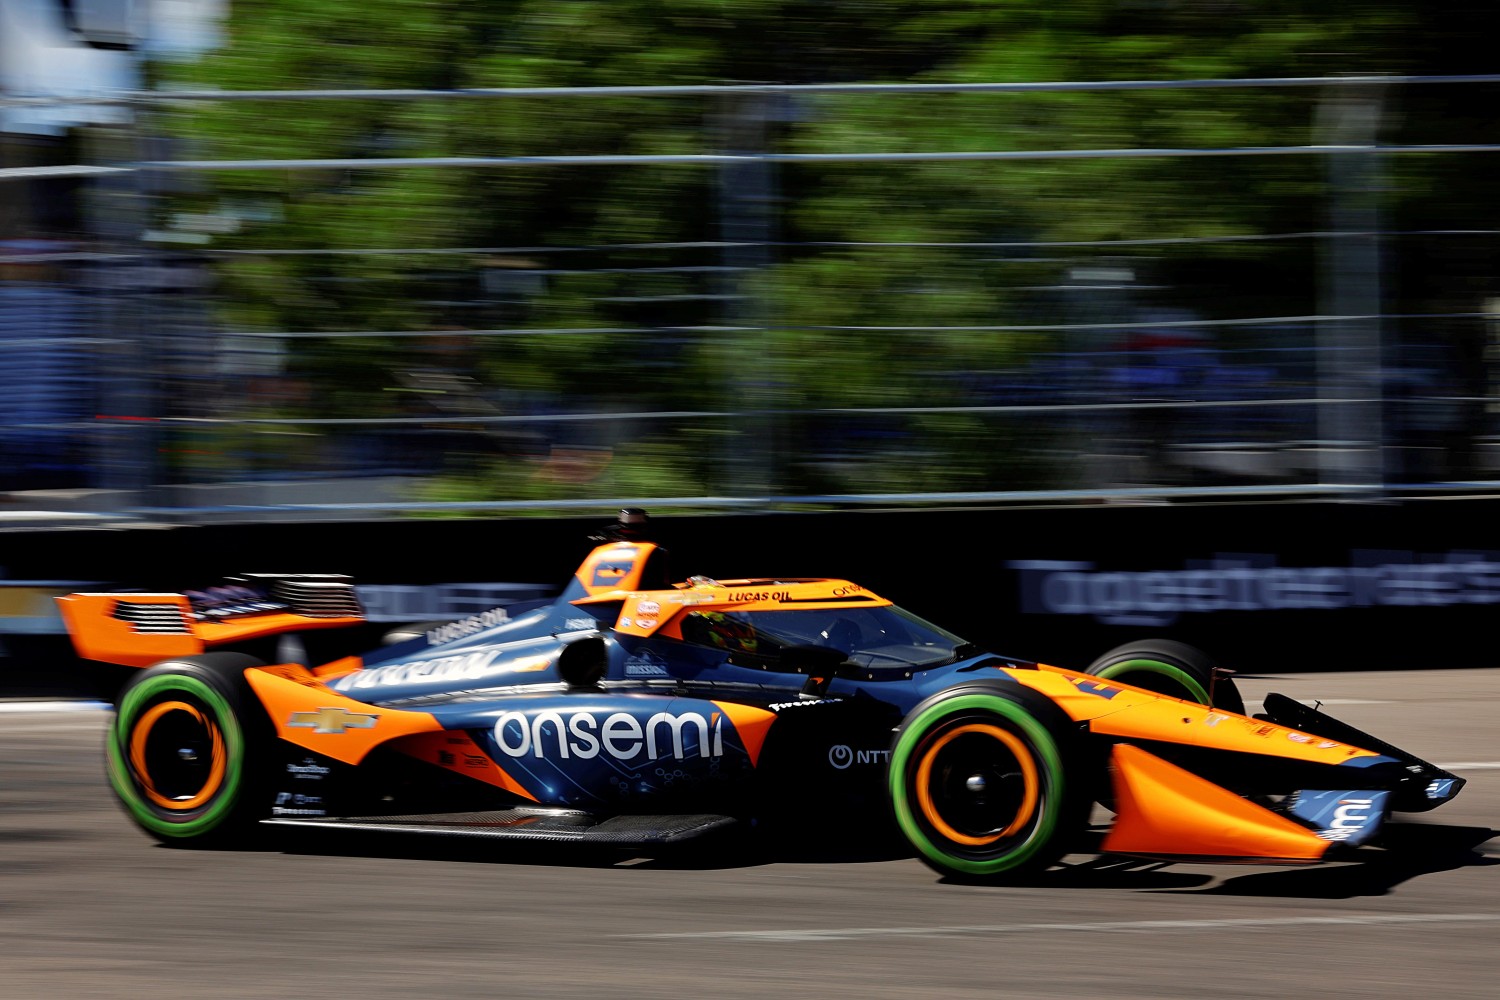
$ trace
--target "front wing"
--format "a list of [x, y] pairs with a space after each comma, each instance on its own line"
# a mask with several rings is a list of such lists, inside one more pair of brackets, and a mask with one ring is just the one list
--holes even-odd
[[1175, 859], [1303, 863], [1327, 859], [1330, 850], [1359, 846], [1373, 840], [1392, 810], [1421, 811], [1449, 801], [1463, 787], [1463, 780], [1409, 753], [1282, 695], [1269, 695], [1264, 715], [1243, 716], [1050, 666], [1039, 671], [1007, 671], [1021, 683], [1048, 696], [1071, 720], [1108, 745], [1108, 799], [1116, 818], [1100, 844], [1103, 852]]

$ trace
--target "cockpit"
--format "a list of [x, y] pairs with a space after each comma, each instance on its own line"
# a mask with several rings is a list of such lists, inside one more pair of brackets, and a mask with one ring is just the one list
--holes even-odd
[[847, 661], [867, 669], [894, 668], [909, 669], [942, 665], [963, 657], [972, 646], [964, 640], [895, 606], [780, 610], [689, 609], [679, 621], [683, 641], [768, 660], [776, 658], [783, 648], [793, 646], [821, 646], [845, 652]]

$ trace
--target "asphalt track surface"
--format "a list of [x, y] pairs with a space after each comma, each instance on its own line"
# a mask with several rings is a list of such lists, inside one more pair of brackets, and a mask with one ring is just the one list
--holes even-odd
[[1463, 775], [1470, 784], [1453, 803], [1390, 828], [1400, 851], [1367, 850], [1361, 861], [1307, 868], [1171, 865], [1075, 857], [1033, 886], [981, 887], [945, 883], [913, 858], [862, 854], [858, 830], [824, 833], [804, 855], [643, 857], [495, 844], [481, 852], [434, 841], [304, 837], [267, 851], [217, 852], [161, 848], [135, 829], [111, 800], [101, 770], [104, 711], [27, 711], [0, 704], [0, 998], [479, 997], [1111, 997], [1496, 997], [1500, 988], [1500, 669], [1299, 675], [1240, 679], [1249, 704], [1271, 689], [1325, 704], [1325, 710]]

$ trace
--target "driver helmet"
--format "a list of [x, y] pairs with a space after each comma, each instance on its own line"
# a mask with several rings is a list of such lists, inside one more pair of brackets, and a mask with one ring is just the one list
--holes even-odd
[[754, 627], [746, 621], [731, 617], [722, 612], [703, 611], [693, 613], [707, 626], [705, 631], [707, 639], [715, 646], [731, 651], [756, 652], [758, 647], [758, 639]]

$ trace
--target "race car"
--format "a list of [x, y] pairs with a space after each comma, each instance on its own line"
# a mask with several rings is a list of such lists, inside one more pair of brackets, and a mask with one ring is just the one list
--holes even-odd
[[870, 838], [891, 829], [931, 868], [959, 880], [1026, 879], [1076, 851], [1166, 859], [1310, 864], [1375, 841], [1392, 810], [1426, 811], [1455, 797], [1463, 779], [1289, 698], [1271, 694], [1261, 714], [1246, 715], [1232, 678], [1195, 649], [1169, 640], [1126, 644], [1081, 671], [986, 652], [852, 581], [828, 578], [668, 579], [665, 550], [647, 538], [645, 512], [628, 509], [603, 533], [556, 598], [393, 630], [380, 647], [325, 659], [306, 655], [314, 638], [365, 623], [355, 588], [344, 576], [247, 575], [206, 591], [77, 594], [58, 599], [79, 656], [138, 669], [119, 691], [107, 743], [108, 781], [131, 819], [165, 844], [239, 844], [266, 825], [633, 846], [671, 844], [731, 828], [780, 827], [810, 837]]

